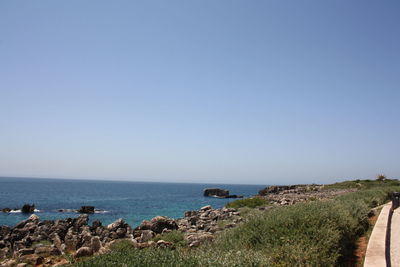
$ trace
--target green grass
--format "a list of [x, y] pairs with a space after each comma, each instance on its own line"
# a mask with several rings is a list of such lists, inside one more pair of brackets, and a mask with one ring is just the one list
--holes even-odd
[[[90, 266], [346, 266], [346, 260], [353, 250], [355, 241], [369, 230], [367, 215], [371, 208], [382, 204], [388, 201], [389, 193], [400, 189], [397, 182], [380, 183], [364, 181], [360, 184], [372, 183], [374, 186], [351, 193], [337, 197], [333, 200], [308, 202], [271, 209], [266, 212], [255, 210], [247, 213], [244, 223], [235, 228], [225, 231], [218, 235], [215, 241], [201, 246], [196, 249], [182, 247], [175, 250], [163, 249], [149, 249], [137, 250], [127, 243], [122, 242], [119, 246], [115, 247], [111, 253], [91, 258], [73, 265], [77, 267]], [[175, 232], [171, 236], [171, 240], [180, 240], [179, 234]], [[353, 181], [339, 186], [349, 186], [357, 182]]]
[[230, 202], [225, 205], [228, 208], [236, 208], [236, 209], [245, 207], [254, 208], [268, 205], [268, 201], [262, 198], [258, 197], [252, 197], [254, 198], [249, 198], [237, 200]]
[[347, 189], [351, 188], [360, 189], [368, 189], [378, 187], [396, 186], [400, 186], [400, 181], [396, 180], [387, 179], [382, 181], [376, 180], [356, 180], [340, 182], [332, 184], [326, 185], [323, 187], [326, 189]]
[[175, 230], [168, 233], [162, 235], [158, 235], [153, 238], [153, 241], [158, 242], [156, 241], [162, 240], [170, 242], [177, 246], [184, 246], [188, 243], [184, 240], [184, 236], [183, 232], [176, 230]]

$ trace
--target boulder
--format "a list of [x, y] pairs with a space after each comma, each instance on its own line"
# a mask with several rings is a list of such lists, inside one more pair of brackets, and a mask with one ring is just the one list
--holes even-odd
[[27, 219], [31, 222], [37, 224], [39, 221], [39, 216], [38, 216], [34, 214], [33, 214]]
[[176, 230], [178, 229], [178, 225], [175, 220], [169, 218], [164, 216], [157, 216], [152, 219], [149, 221], [145, 220], [134, 230], [150, 230], [158, 234], [162, 233], [164, 229], [172, 230]]
[[19, 256], [34, 254], [35, 250], [31, 248], [23, 248], [25, 249], [20, 249], [18, 252]]
[[65, 237], [65, 249], [67, 252], [74, 251], [77, 249], [77, 246], [79, 242], [78, 236], [72, 233], [73, 232], [68, 232], [66, 236]]
[[24, 213], [33, 213], [35, 209], [35, 205], [34, 204], [30, 205], [28, 204], [24, 204], [22, 208], [21, 207], [21, 212]]
[[80, 227], [84, 226], [88, 224], [89, 218], [87, 214], [81, 214], [78, 218], [74, 218], [72, 222], [73, 225], [76, 231], [78, 231]]
[[150, 220], [152, 225], [151, 228], [152, 231], [159, 234], [160, 233], [162, 233], [164, 229], [173, 230], [177, 230], [178, 228], [176, 221], [167, 217], [161, 216], [157, 216]]
[[128, 224], [121, 218], [118, 219], [112, 223], [107, 226], [107, 229], [111, 231], [117, 231], [117, 229], [122, 228], [127, 228], [128, 226]]
[[203, 212], [209, 210], [213, 209], [212, 208], [211, 205], [209, 205], [202, 207], [200, 210]]
[[189, 217], [196, 216], [200, 213], [197, 211], [187, 211], [184, 213], [184, 217]]
[[153, 231], [149, 230], [143, 230], [141, 235], [140, 237], [140, 241], [142, 242], [146, 242], [152, 239], [155, 235], [155, 233]]
[[93, 252], [94, 253], [98, 252], [102, 247], [102, 245], [99, 237], [98, 236], [94, 236], [93, 238], [92, 236], [91, 243], [91, 249]]
[[95, 212], [95, 207], [93, 206], [81, 206], [79, 210], [77, 211], [80, 213], [82, 213], [91, 214]]
[[164, 248], [175, 249], [175, 247], [173, 243], [163, 240], [159, 240], [158, 242], [157, 240], [156, 247]]
[[102, 226], [102, 224], [100, 220], [94, 220], [92, 224], [91, 230], [93, 230], [97, 229], [97, 228]]
[[91, 248], [87, 247], [82, 247], [80, 248], [76, 251], [76, 252], [74, 256], [77, 258], [82, 257], [92, 256], [93, 254], [93, 252]]

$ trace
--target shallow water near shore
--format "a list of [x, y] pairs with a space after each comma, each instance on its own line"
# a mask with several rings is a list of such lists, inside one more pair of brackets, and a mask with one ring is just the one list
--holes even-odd
[[[59, 212], [58, 209], [77, 209], [81, 206], [89, 205], [103, 211], [90, 215], [90, 221], [97, 219], [104, 224], [108, 224], [119, 218], [123, 218], [132, 226], [136, 226], [143, 220], [160, 215], [175, 218], [183, 217], [184, 212], [190, 210], [197, 210], [205, 205], [210, 205], [214, 208], [220, 208], [233, 199], [220, 199], [203, 197], [203, 189], [216, 187], [230, 190], [231, 194], [250, 196], [257, 194], [266, 185], [193, 184], [189, 183], [165, 183], [118, 181], [71, 180], [61, 179], [15, 178], [2, 177], [0, 181], [0, 209], [6, 208], [19, 209], [26, 203], [35, 204], [37, 210], [36, 214], [43, 220], [52, 220], [78, 216], [80, 214], [73, 212]], [[0, 212], [0, 225], [7, 225], [12, 226], [30, 216], [19, 212], [5, 213]]]

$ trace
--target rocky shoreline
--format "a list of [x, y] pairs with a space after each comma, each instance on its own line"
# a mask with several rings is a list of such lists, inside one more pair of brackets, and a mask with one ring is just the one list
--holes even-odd
[[[59, 220], [41, 220], [36, 214], [32, 214], [27, 220], [22, 221], [13, 227], [0, 226], [0, 266], [15, 266], [22, 267], [28, 264], [46, 266], [57, 266], [68, 263], [64, 255], [72, 255], [76, 258], [106, 253], [110, 250], [110, 246], [118, 240], [123, 239], [128, 240], [136, 248], [141, 249], [149, 247], [166, 247], [171, 249], [175, 248], [174, 244], [161, 239], [162, 235], [175, 230], [182, 232], [187, 245], [190, 248], [199, 246], [202, 242], [214, 240], [216, 234], [227, 228], [236, 227], [243, 219], [238, 209], [226, 208], [214, 209], [210, 206], [206, 206], [196, 211], [188, 211], [184, 213], [184, 217], [179, 219], [173, 219], [159, 215], [148, 221], [143, 221], [138, 227], [133, 228], [122, 219], [117, 220], [109, 225], [103, 226], [99, 220], [93, 221], [92, 225], [88, 224], [89, 214], [82, 214], [78, 217]], [[269, 204], [265, 207], [259, 207], [259, 210], [267, 210], [272, 207], [277, 206], [292, 205], [299, 202], [313, 200], [330, 199], [337, 195], [355, 191], [355, 189], [335, 190], [325, 190], [323, 186], [317, 185], [308, 185], [306, 186], [271, 186], [261, 190], [257, 196], [266, 199]], [[80, 210], [90, 214], [95, 208], [86, 208]], [[153, 241], [156, 236], [160, 236], [157, 242]]]
[[[149, 247], [163, 247], [174, 248], [173, 244], [164, 240], [152, 241], [155, 236], [177, 230], [183, 232], [189, 247], [196, 247], [205, 241], [214, 239], [214, 234], [226, 228], [233, 227], [242, 220], [238, 211], [234, 209], [213, 209], [208, 205], [199, 210], [186, 212], [184, 218], [175, 220], [164, 216], [158, 216], [148, 221], [143, 221], [137, 228], [131, 228], [122, 218], [104, 227], [98, 219], [89, 226], [88, 222], [90, 217], [86, 214], [82, 214], [77, 218], [70, 218], [62, 220], [49, 220], [41, 221], [37, 215], [33, 214], [26, 220], [22, 221], [13, 227], [0, 226], [0, 266], [15, 266], [18, 261], [35, 265], [40, 264], [47, 266], [56, 266], [66, 261], [54, 262], [53, 256], [58, 256], [66, 254], [73, 254], [76, 258], [109, 252], [110, 245], [119, 239], [129, 240], [133, 246], [139, 249]], [[230, 221], [222, 226], [217, 222], [222, 220]]]

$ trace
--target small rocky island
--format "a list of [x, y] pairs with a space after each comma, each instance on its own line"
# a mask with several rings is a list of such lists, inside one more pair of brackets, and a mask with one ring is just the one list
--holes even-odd
[[208, 189], [204, 189], [203, 194], [206, 197], [224, 198], [243, 198], [243, 196], [237, 195], [230, 195], [229, 190], [227, 190], [216, 188], [206, 188]]

